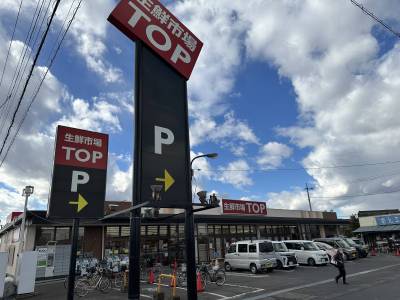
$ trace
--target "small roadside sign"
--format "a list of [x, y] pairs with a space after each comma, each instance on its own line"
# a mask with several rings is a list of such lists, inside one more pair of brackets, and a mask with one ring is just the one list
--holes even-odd
[[161, 57], [185, 78], [189, 79], [202, 47], [203, 43], [182, 23], [165, 7], [158, 0], [121, 0], [110, 15], [108, 20], [132, 40], [141, 40]]
[[108, 135], [102, 133], [94, 132], [62, 126], [58, 126], [57, 130], [52, 184], [48, 209], [48, 217], [59, 218], [99, 218], [104, 216], [104, 206], [106, 187], [106, 181], [108, 150]]

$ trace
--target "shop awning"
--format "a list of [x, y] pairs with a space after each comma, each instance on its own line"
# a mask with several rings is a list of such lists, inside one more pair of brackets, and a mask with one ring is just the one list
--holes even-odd
[[400, 231], [400, 225], [388, 225], [386, 226], [369, 226], [361, 227], [352, 232], [356, 233], [381, 232], [387, 232]]

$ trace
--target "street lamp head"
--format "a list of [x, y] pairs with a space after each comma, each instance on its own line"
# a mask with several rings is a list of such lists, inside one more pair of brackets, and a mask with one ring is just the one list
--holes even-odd
[[29, 197], [32, 193], [33, 195], [34, 189], [34, 187], [32, 186], [26, 186], [23, 190], [22, 196], [27, 196]]
[[212, 158], [216, 158], [218, 155], [218, 153], [210, 153], [205, 155], [207, 156], [205, 157]]

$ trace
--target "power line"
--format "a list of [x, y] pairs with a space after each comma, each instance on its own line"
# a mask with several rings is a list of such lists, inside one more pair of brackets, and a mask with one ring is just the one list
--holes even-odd
[[[24, 63], [28, 47], [32, 38], [33, 33], [36, 27], [37, 21], [42, 7], [44, 2], [42, 0], [42, 4], [37, 14], [40, 2], [38, 1], [29, 26], [23, 45], [24, 45], [20, 53], [18, 62], [16, 67], [11, 81], [4, 101], [2, 105], [7, 104], [6, 108], [1, 115], [2, 123], [1, 121], [0, 132], [1, 133], [5, 127], [6, 121], [10, 113], [11, 107], [11, 102], [10, 100], [14, 90], [17, 81]], [[28, 60], [25, 65], [23, 73], [25, 72], [26, 64], [27, 66]]]
[[352, 4], [360, 8], [364, 14], [365, 14], [369, 16], [373, 19], [379, 23], [392, 33], [398, 37], [400, 38], [400, 33], [396, 31], [390, 26], [383, 21], [383, 20], [379, 18], [371, 11], [366, 8], [361, 4], [357, 2], [354, 0], [350, 0]]
[[19, 99], [17, 106], [15, 110], [10, 124], [7, 130], [7, 133], [3, 143], [0, 150], [0, 155], [2, 154], [6, 141], [10, 134], [11, 129], [15, 121], [15, 118], [18, 111], [20, 107], [22, 100], [24, 96], [31, 77], [35, 66], [36, 66], [37, 61], [46, 38], [51, 24], [58, 7], [61, 0], [57, 0], [57, 1], [52, 13], [45, 32], [42, 38], [38, 49], [34, 59], [33, 63], [29, 72], [27, 80], [25, 82], [22, 93]]
[[259, 168], [237, 169], [194, 169], [198, 171], [211, 172], [254, 172], [258, 171], [260, 172], [279, 171], [293, 171], [312, 170], [327, 169], [344, 168], [361, 167], [372, 166], [392, 164], [396, 164], [400, 163], [400, 159], [395, 161], [390, 161], [370, 163], [361, 163], [345, 165], [322, 166], [316, 167], [309, 167], [287, 168], [270, 168], [272, 169], [263, 168], [259, 169]]
[[385, 192], [373, 193], [358, 194], [352, 195], [346, 195], [331, 197], [327, 196], [323, 196], [317, 197], [319, 196], [313, 197], [310, 198], [317, 199], [334, 199], [347, 198], [351, 198], [362, 197], [379, 195], [396, 193], [400, 192], [400, 188], [399, 190]]
[[[67, 26], [56, 49], [55, 48], [56, 42], [50, 53], [55, 49], [55, 51], [52, 57], [50, 56], [48, 61], [49, 63], [47, 68], [29, 104], [27, 109], [24, 114], [24, 115], [19, 124], [17, 130], [8, 146], [4, 156], [0, 164], [0, 168], [1, 168], [15, 140], [19, 133], [21, 127], [26, 118], [29, 111], [32, 105], [36, 99], [38, 94], [45, 79], [50, 69], [53, 64], [68, 31], [81, 5], [82, 1], [83, 0], [79, 0], [79, 2], [74, 11], [73, 15], [69, 21]], [[71, 5], [66, 18], [60, 30], [56, 40], [61, 36], [62, 29], [63, 29], [69, 15], [72, 7], [76, 0], [74, 0]]]
[[[20, 3], [17, 14], [16, 21], [15, 21], [9, 46], [8, 48], [6, 57], [2, 72], [2, 74], [0, 80], [0, 89], [2, 84], [6, 68], [10, 52], [12, 43], [14, 38], [15, 33], [18, 22], [23, 0], [21, 0]], [[0, 106], [0, 110], [4, 104], [3, 102]]]
[[[355, 183], [359, 182], [370, 181], [382, 178], [391, 176], [400, 175], [400, 171], [396, 171], [395, 173], [388, 173], [375, 176], [371, 177], [364, 177], [344, 182], [347, 184]], [[318, 185], [319, 188], [326, 187], [337, 186], [337, 184], [331, 184], [327, 185], [323, 184], [325, 185]]]

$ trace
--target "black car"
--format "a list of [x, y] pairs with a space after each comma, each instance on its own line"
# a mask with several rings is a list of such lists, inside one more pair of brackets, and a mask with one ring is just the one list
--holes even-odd
[[344, 238], [342, 239], [352, 247], [356, 248], [358, 256], [358, 257], [363, 258], [367, 257], [368, 255], [368, 251], [366, 251], [365, 247], [356, 243], [353, 239], [349, 238]]
[[351, 246], [342, 238], [319, 238], [314, 240], [314, 241], [321, 242], [328, 244], [337, 249], [341, 248], [343, 250], [346, 260], [350, 260], [358, 258], [357, 257], [357, 251], [355, 247]]

